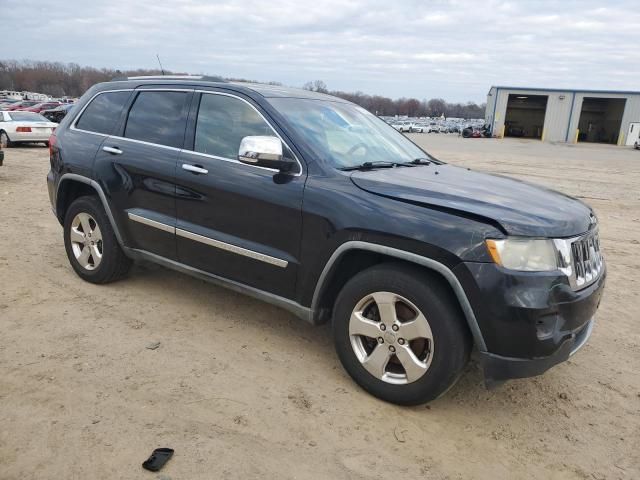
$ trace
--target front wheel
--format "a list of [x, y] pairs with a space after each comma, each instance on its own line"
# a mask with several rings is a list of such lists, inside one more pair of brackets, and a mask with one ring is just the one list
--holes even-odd
[[336, 300], [333, 322], [334, 341], [338, 355], [345, 369], [362, 388], [382, 400], [402, 405], [413, 405], [431, 401], [445, 392], [456, 382], [468, 360], [471, 346], [470, 336], [460, 310], [448, 289], [441, 283], [440, 278], [413, 267], [402, 264], [381, 264], [359, 273], [346, 284]]

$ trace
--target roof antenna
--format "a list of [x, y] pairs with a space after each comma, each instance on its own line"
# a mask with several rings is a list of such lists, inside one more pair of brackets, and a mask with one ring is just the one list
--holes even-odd
[[160, 59], [159, 54], [156, 54], [157, 59], [160, 66], [161, 71], [163, 76], [165, 75], [165, 72], [161, 63]]

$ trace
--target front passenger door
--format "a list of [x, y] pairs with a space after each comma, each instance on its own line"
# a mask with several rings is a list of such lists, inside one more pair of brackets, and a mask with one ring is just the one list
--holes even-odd
[[[272, 169], [240, 163], [237, 159], [240, 142], [245, 136], [261, 135], [274, 136], [278, 135], [255, 105], [240, 97], [226, 93], [201, 93], [201, 98], [195, 102], [193, 137], [187, 139], [176, 169], [177, 196], [176, 201], [176, 237], [179, 261], [194, 267], [280, 296], [292, 298], [295, 286], [299, 256], [302, 217], [301, 213], [305, 174], [300, 163], [293, 173], [285, 175]], [[285, 146], [286, 154], [293, 157], [293, 153]]]

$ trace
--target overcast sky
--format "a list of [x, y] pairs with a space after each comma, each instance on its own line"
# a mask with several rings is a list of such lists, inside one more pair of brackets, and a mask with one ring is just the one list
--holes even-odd
[[155, 68], [157, 51], [166, 69], [279, 82], [297, 87], [309, 80], [323, 79], [331, 89], [379, 94], [393, 97], [442, 98], [451, 101], [484, 101], [490, 85], [640, 90], [640, 6], [637, 1], [508, 1], [313, 0], [231, 0], [65, 0], [56, 2], [39, 0], [0, 0], [3, 33], [0, 58], [61, 61], [99, 67], [128, 68]]

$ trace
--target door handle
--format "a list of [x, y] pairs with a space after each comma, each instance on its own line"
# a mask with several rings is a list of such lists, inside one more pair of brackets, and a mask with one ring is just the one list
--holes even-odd
[[122, 150], [116, 147], [103, 146], [103, 151], [116, 155], [120, 155], [124, 152]]
[[182, 169], [189, 171], [195, 174], [208, 174], [208, 170], [201, 167], [189, 164], [182, 164]]

